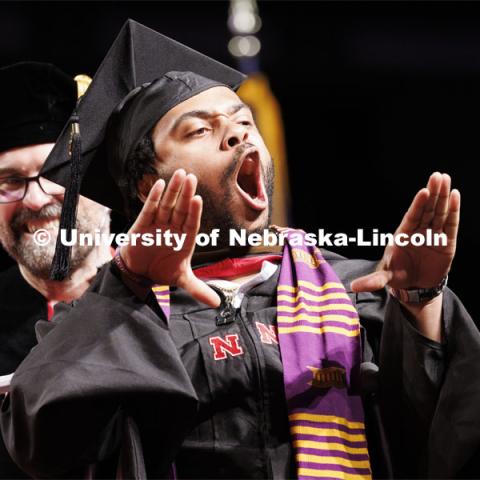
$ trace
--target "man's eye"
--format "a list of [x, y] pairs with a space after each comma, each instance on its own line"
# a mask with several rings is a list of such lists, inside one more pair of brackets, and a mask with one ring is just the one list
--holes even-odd
[[243, 120], [239, 122], [242, 125], [247, 126], [251, 126], [254, 124], [251, 121], [247, 120]]
[[23, 179], [17, 178], [12, 178], [4, 178], [0, 179], [0, 183], [4, 188], [6, 187], [13, 188], [21, 186], [24, 182]]
[[209, 129], [205, 127], [202, 127], [188, 134], [188, 137], [201, 136], [205, 135]]

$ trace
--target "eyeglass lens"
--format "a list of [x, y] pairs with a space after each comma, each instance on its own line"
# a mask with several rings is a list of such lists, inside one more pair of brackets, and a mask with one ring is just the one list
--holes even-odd
[[12, 177], [8, 178], [4, 178], [0, 179], [0, 203], [8, 203], [18, 201], [24, 198], [28, 184], [32, 181], [36, 181], [45, 194], [52, 195], [59, 195], [63, 194], [65, 189], [61, 186], [42, 177], [37, 177], [36, 179], [20, 178], [22, 177], [15, 178]]

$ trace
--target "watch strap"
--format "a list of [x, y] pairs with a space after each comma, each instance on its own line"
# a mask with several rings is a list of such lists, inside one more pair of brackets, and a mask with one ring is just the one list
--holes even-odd
[[395, 289], [389, 286], [389, 291], [392, 296], [405, 303], [422, 303], [432, 299], [436, 297], [441, 294], [447, 285], [448, 275], [442, 279], [442, 280], [438, 286], [431, 288], [407, 289]]
[[132, 281], [140, 286], [145, 287], [151, 288], [155, 283], [151, 281], [151, 280], [147, 278], [137, 274], [129, 270], [120, 254], [120, 247], [118, 247], [115, 252], [115, 254], [113, 258], [113, 262], [120, 271], [121, 272]]

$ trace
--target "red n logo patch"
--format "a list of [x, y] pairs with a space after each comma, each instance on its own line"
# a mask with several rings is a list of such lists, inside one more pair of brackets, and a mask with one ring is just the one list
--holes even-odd
[[256, 326], [260, 334], [260, 339], [262, 343], [267, 344], [271, 344], [273, 343], [278, 344], [278, 339], [276, 331], [274, 326], [272, 325], [268, 326], [260, 322], [256, 322]]
[[212, 346], [214, 351], [214, 360], [223, 360], [227, 358], [227, 354], [231, 356], [236, 356], [243, 355], [244, 352], [242, 348], [239, 344], [239, 339], [238, 334], [234, 334], [228, 335], [224, 339], [218, 336], [209, 338], [209, 342]]

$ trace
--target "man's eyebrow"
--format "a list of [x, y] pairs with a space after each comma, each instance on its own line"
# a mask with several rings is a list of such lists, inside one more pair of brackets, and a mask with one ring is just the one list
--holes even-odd
[[236, 113], [242, 109], [247, 109], [250, 111], [251, 111], [250, 107], [244, 103], [239, 103], [235, 105], [234, 105], [228, 110], [228, 114], [231, 115], [235, 114]]
[[0, 169], [0, 178], [10, 177], [15, 176], [19, 176], [21, 175], [19, 171], [16, 169], [12, 167], [10, 168], [6, 168]]
[[177, 129], [184, 120], [191, 118], [200, 118], [204, 119], [209, 118], [212, 114], [211, 112], [204, 110], [195, 110], [184, 113], [179, 117], [178, 117], [174, 123], [171, 130], [173, 131]]
[[[211, 111], [205, 110], [191, 110], [193, 111], [186, 112], [178, 117], [174, 123], [171, 130], [174, 131], [178, 128], [183, 121], [190, 118], [198, 118], [207, 119], [213, 116], [215, 114]], [[227, 111], [227, 115], [233, 115], [239, 111], [244, 108], [250, 110], [249, 106], [243, 103], [239, 103], [230, 107]]]

